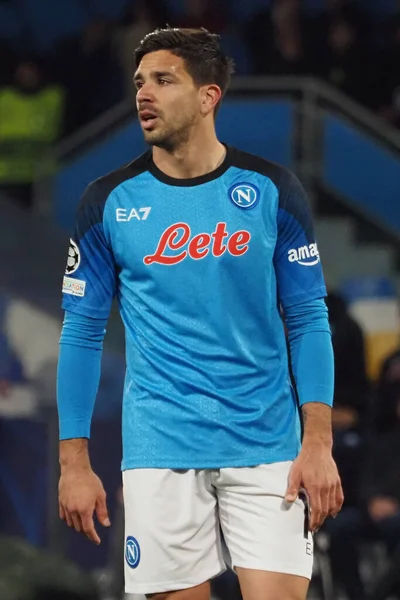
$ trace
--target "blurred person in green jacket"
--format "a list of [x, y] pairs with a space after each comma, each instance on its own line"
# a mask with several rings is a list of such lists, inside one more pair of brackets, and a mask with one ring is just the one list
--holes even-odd
[[43, 173], [44, 162], [52, 144], [58, 140], [62, 133], [64, 114], [64, 92], [61, 87], [46, 83], [43, 71], [38, 63], [32, 60], [21, 60], [16, 67], [13, 85], [0, 87], [0, 191], [5, 192], [23, 206], [30, 207], [32, 203], [32, 185], [36, 175], [39, 171]]

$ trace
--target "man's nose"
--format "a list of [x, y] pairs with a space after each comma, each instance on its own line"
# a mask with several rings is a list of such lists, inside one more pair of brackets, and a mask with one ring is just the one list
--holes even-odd
[[145, 102], [154, 102], [155, 98], [153, 90], [151, 84], [143, 84], [139, 89], [136, 96], [138, 104]]

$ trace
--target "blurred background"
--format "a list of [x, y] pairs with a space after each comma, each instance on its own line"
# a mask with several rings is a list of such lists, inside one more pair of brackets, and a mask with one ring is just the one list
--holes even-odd
[[[88, 182], [127, 162], [145, 150], [134, 108], [132, 83], [133, 51], [142, 37], [157, 26], [202, 26], [221, 34], [224, 48], [236, 61], [236, 75], [216, 124], [221, 140], [293, 168], [307, 188], [315, 214], [317, 235], [329, 291], [328, 301], [336, 364], [334, 423], [334, 451], [347, 497], [341, 515], [325, 524], [315, 537], [315, 573], [309, 596], [310, 600], [375, 600], [400, 597], [400, 329], [398, 299], [400, 275], [400, 1], [394, 0], [0, 0], [0, 600], [123, 600], [123, 518], [120, 493], [120, 415], [124, 368], [123, 330], [115, 309], [110, 319], [103, 360], [102, 378], [94, 419], [91, 446], [93, 465], [105, 483], [113, 527], [102, 532], [103, 544], [97, 548], [59, 522], [57, 500], [58, 463], [55, 376], [61, 320], [60, 299], [67, 244], [79, 198]], [[236, 577], [230, 572], [212, 584], [215, 600], [240, 600]]]

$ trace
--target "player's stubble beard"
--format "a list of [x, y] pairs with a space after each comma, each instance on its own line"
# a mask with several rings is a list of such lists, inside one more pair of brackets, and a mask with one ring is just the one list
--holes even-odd
[[187, 145], [190, 139], [193, 128], [196, 126], [197, 119], [194, 113], [187, 118], [178, 123], [171, 124], [165, 121], [165, 127], [162, 127], [160, 131], [144, 131], [144, 136], [145, 140], [149, 145], [158, 147], [163, 149], [170, 153], [172, 153]]

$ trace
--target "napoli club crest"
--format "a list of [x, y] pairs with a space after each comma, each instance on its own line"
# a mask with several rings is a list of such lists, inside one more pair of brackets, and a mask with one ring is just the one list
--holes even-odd
[[244, 209], [249, 209], [254, 207], [257, 203], [259, 199], [260, 193], [258, 189], [255, 185], [246, 183], [240, 183], [231, 187], [229, 191], [229, 196], [233, 203], [237, 206]]
[[133, 536], [129, 536], [126, 538], [125, 551], [125, 559], [128, 566], [133, 569], [137, 568], [139, 564], [141, 555], [140, 547], [138, 541]]

